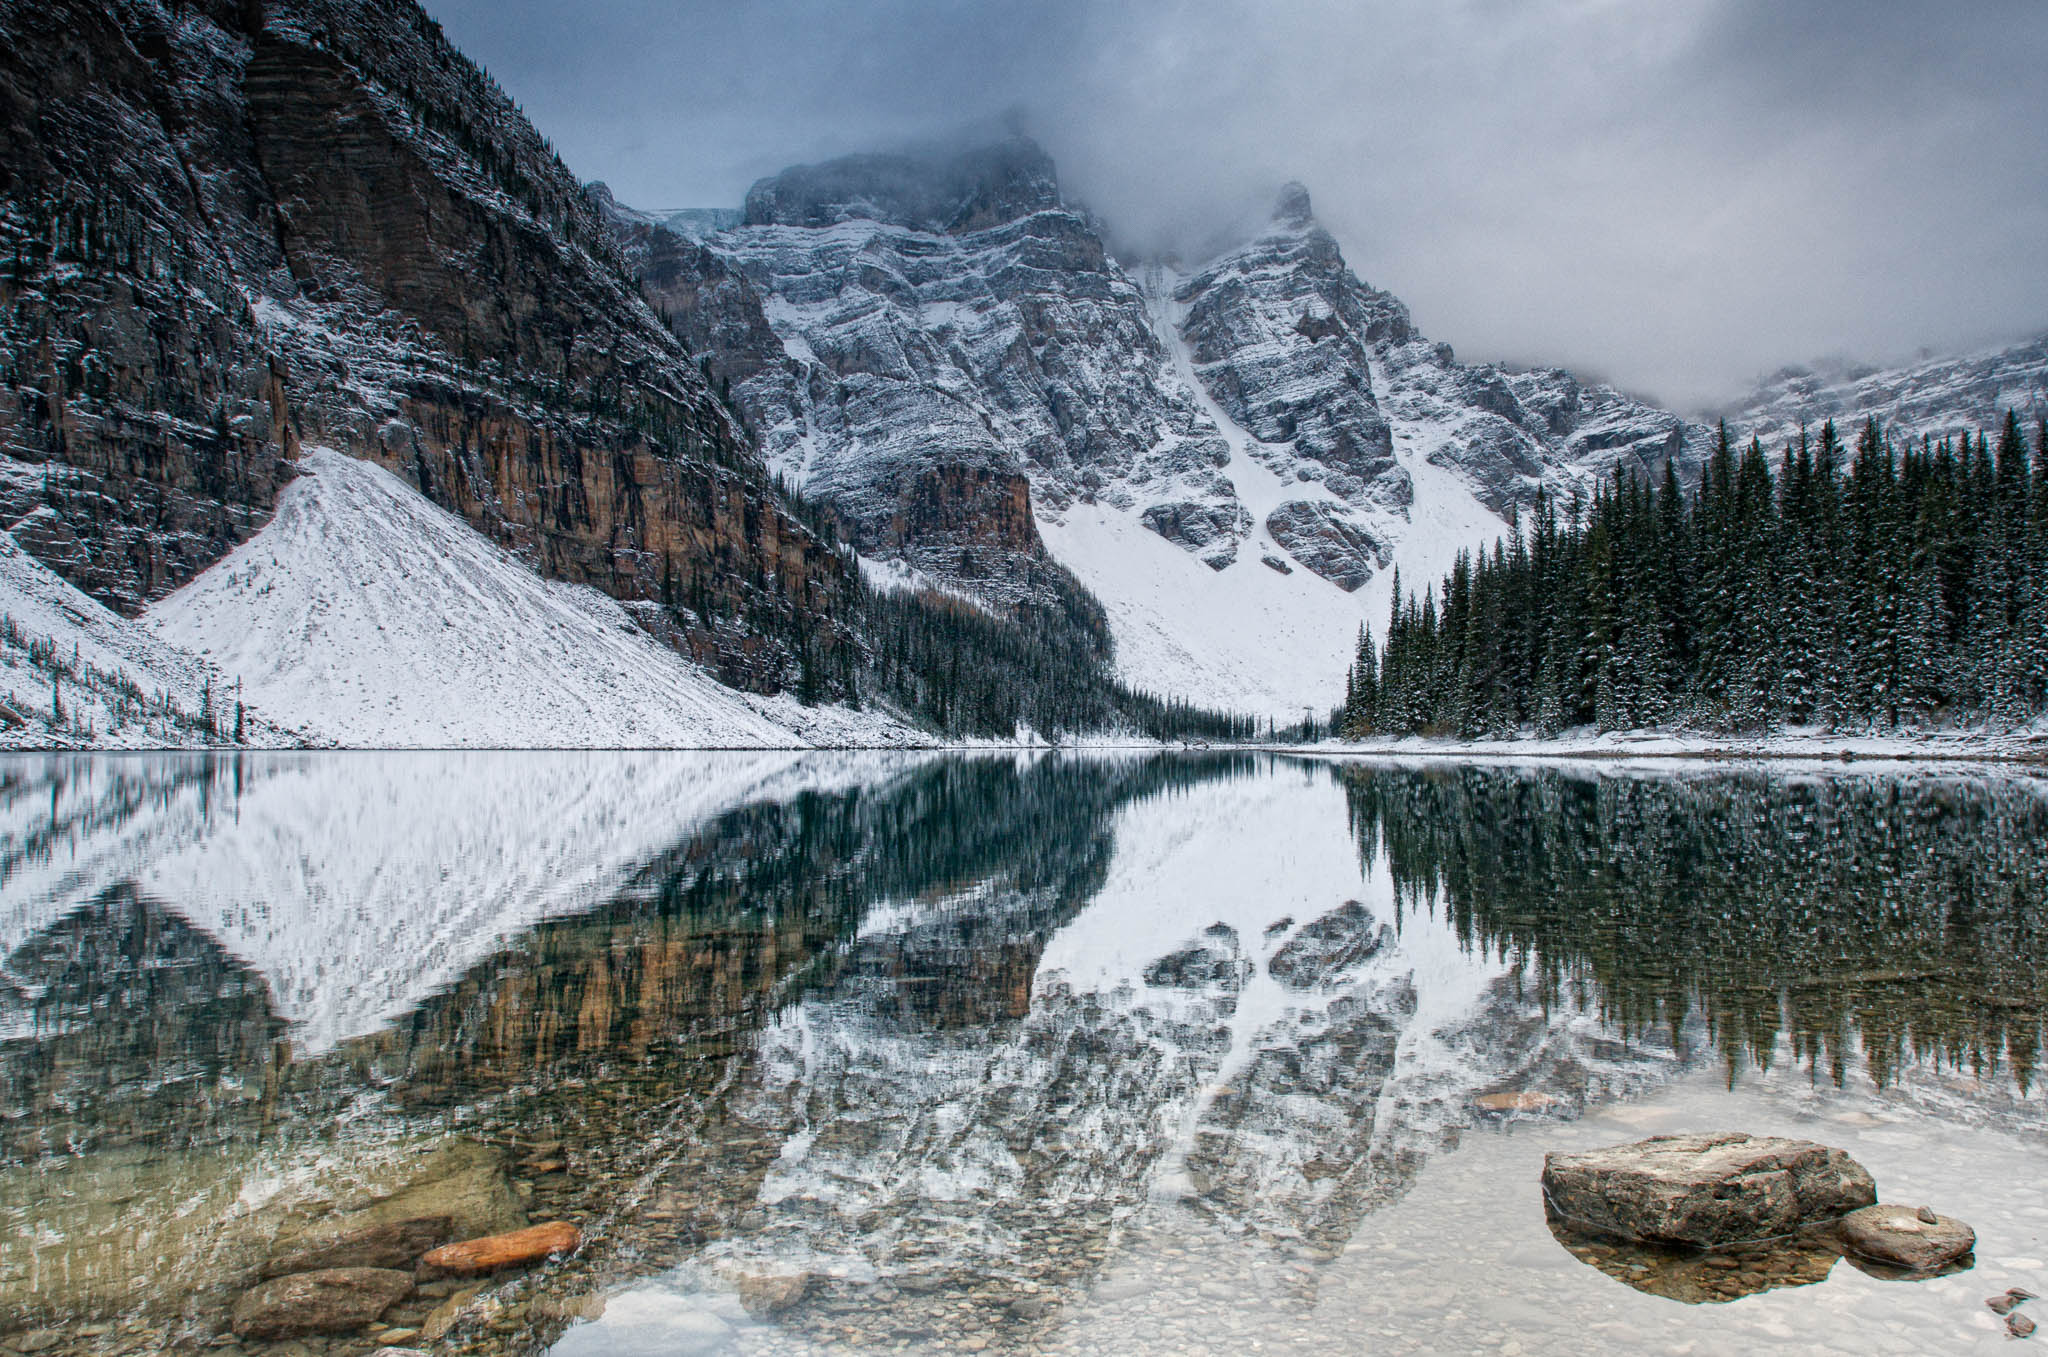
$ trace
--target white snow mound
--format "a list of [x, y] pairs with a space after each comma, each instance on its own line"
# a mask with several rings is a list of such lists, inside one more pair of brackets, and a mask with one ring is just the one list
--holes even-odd
[[617, 601], [591, 587], [552, 582], [381, 467], [330, 450], [307, 448], [300, 461], [303, 474], [282, 493], [274, 519], [261, 533], [147, 612], [146, 621], [162, 639], [204, 656], [224, 677], [241, 680], [248, 704], [320, 741], [346, 746], [400, 748], [751, 748], [915, 741], [915, 734], [877, 715], [753, 697], [731, 690], [645, 633]]

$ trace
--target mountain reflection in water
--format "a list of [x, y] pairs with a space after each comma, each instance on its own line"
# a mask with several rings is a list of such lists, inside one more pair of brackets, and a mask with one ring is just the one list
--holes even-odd
[[[622, 1317], [572, 1329], [577, 1297], [661, 1274], [740, 1341], [754, 1325], [851, 1341], [1031, 1341], [1164, 1203], [1289, 1265], [1275, 1292], [1314, 1293], [1312, 1271], [1472, 1128], [1570, 1117], [1714, 1064], [1729, 1078], [1790, 1057], [1835, 1084], [1862, 1072], [1881, 1085], [1955, 1069], [1977, 1077], [1970, 1115], [2031, 1125], [2042, 1012], [2048, 798], [2038, 779], [1889, 772], [1342, 764], [1234, 754], [1071, 756], [529, 754], [17, 759], [0, 768], [0, 1311], [50, 1322], [119, 1317], [102, 1346], [137, 1332], [203, 1341], [279, 1235], [378, 1189], [389, 1147], [465, 1137], [500, 1146], [527, 1217], [577, 1219], [592, 1241], [572, 1262], [502, 1284], [454, 1330], [500, 1349], [629, 1339]], [[774, 1277], [801, 1279], [771, 1306], [758, 1299]]]

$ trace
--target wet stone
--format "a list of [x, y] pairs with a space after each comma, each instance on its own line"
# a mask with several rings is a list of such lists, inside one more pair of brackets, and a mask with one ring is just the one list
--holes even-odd
[[337, 1268], [405, 1269], [422, 1255], [447, 1240], [453, 1228], [452, 1217], [440, 1214], [387, 1222], [340, 1233], [305, 1245], [288, 1247], [273, 1255], [264, 1268], [264, 1276], [272, 1277]]
[[1837, 1228], [1845, 1247], [1861, 1257], [1915, 1271], [1928, 1271], [1943, 1268], [1971, 1253], [1977, 1240], [1974, 1230], [1965, 1223], [1927, 1211], [1935, 1219], [1925, 1220], [1919, 1210], [1903, 1206], [1873, 1205], [1851, 1213], [1839, 1222]]
[[343, 1332], [361, 1328], [378, 1318], [412, 1289], [412, 1276], [392, 1269], [344, 1268], [297, 1274], [269, 1281], [243, 1294], [232, 1310], [233, 1331], [241, 1338], [292, 1338], [309, 1334]]
[[477, 1273], [538, 1261], [551, 1255], [572, 1253], [581, 1243], [581, 1230], [566, 1222], [556, 1221], [506, 1233], [445, 1245], [426, 1254], [421, 1261], [426, 1266], [446, 1272]]
[[1875, 1184], [1868, 1172], [1842, 1151], [1806, 1140], [1725, 1133], [1709, 1135], [1665, 1136], [1578, 1153], [1546, 1155], [1541, 1184], [1549, 1211], [1580, 1229], [1607, 1233], [1626, 1239], [1705, 1248], [1788, 1235], [1806, 1225], [1831, 1220], [1875, 1201]]

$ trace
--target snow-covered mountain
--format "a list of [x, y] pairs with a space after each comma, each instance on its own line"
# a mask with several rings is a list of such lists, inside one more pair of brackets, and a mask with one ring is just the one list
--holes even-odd
[[1805, 426], [1816, 428], [1825, 420], [1856, 423], [1873, 416], [1896, 435], [1937, 437], [1963, 430], [1994, 430], [2010, 409], [2029, 425], [2048, 414], [2048, 333], [2028, 341], [1959, 355], [1925, 357], [1910, 363], [1886, 367], [1837, 360], [1785, 367], [1759, 383], [1753, 391], [1717, 411], [1743, 440], [1755, 434], [1774, 455]]
[[786, 171], [753, 186], [740, 225], [684, 238], [616, 204], [612, 216], [649, 295], [700, 359], [774, 468], [843, 516], [863, 554], [893, 559], [1002, 608], [1042, 597], [1049, 564], [1068, 569], [1104, 604], [1127, 681], [1215, 705], [1292, 718], [1333, 699], [1356, 623], [1384, 613], [1391, 566], [1421, 579], [1494, 534], [1544, 486], [1563, 493], [1623, 463], [1651, 472], [1674, 459], [1689, 470], [1703, 451], [1700, 427], [1564, 372], [1465, 365], [1419, 333], [1400, 301], [1359, 281], [1297, 184], [1284, 191], [1266, 231], [1189, 273], [1157, 261], [1128, 268], [1110, 255], [1098, 223], [1062, 199], [1051, 160], [1031, 141], [1017, 139], [951, 156], [862, 156]]

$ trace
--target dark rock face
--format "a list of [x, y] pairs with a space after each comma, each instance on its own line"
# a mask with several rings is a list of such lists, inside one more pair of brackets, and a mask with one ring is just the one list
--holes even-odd
[[1836, 1229], [1844, 1245], [1857, 1256], [1918, 1272], [1941, 1269], [1973, 1252], [1976, 1241], [1975, 1231], [1963, 1222], [1923, 1209], [1892, 1205], [1872, 1205], [1852, 1212], [1838, 1222]]
[[1236, 502], [1217, 503], [1188, 500], [1177, 500], [1148, 506], [1140, 516], [1145, 525], [1162, 537], [1186, 547], [1214, 569], [1223, 569], [1234, 562], [1240, 541], [1251, 524], [1250, 514]]
[[372, 1268], [341, 1268], [296, 1274], [267, 1282], [244, 1294], [233, 1307], [232, 1329], [239, 1338], [285, 1339], [314, 1334], [347, 1332], [372, 1322], [413, 1290], [413, 1276], [401, 1271]]
[[[1320, 481], [1363, 520], [1404, 519], [1414, 491], [1396, 445], [1452, 472], [1496, 515], [1529, 506], [1540, 486], [1561, 492], [1580, 476], [1609, 476], [1618, 467], [1649, 476], [1673, 460], [1683, 475], [1695, 474], [1706, 449], [1706, 430], [1607, 387], [1584, 384], [1566, 371], [1460, 364], [1448, 346], [1425, 339], [1400, 300], [1359, 280], [1345, 263], [1334, 239], [1316, 222], [1306, 189], [1291, 184], [1282, 191], [1267, 232], [1201, 268], [1175, 292], [1198, 378], [1218, 404], [1263, 444], [1253, 453], [1283, 477]], [[1387, 539], [1398, 534], [1391, 525], [1374, 534]]]
[[838, 633], [827, 619], [850, 585], [839, 555], [788, 519], [694, 363], [635, 293], [597, 209], [503, 94], [413, 5], [392, 0], [309, 0], [193, 6], [175, 23], [139, 0], [100, 7], [64, 1], [0, 15], [0, 184], [8, 203], [0, 240], [20, 262], [0, 283], [0, 363], [33, 398], [0, 409], [0, 524], [87, 592], [130, 612], [182, 583], [263, 524], [303, 439], [379, 461], [554, 578], [595, 585], [624, 600], [665, 606], [658, 631], [735, 683], [773, 689], [792, 663], [779, 636], [810, 629], [828, 649]]
[[1303, 565], [1349, 592], [1361, 587], [1391, 556], [1389, 545], [1375, 539], [1366, 529], [1324, 501], [1290, 501], [1275, 508], [1266, 518], [1266, 527], [1274, 541]]
[[1305, 189], [1291, 184], [1274, 212], [1274, 231], [1193, 276], [1175, 294], [1186, 310], [1180, 326], [1200, 380], [1230, 416], [1264, 444], [1292, 443], [1295, 454], [1329, 471], [1344, 473], [1369, 486], [1383, 478], [1406, 481], [1394, 459], [1392, 432], [1373, 394], [1368, 346], [1379, 340], [1398, 341], [1412, 332], [1404, 307], [1358, 282], [1345, 265], [1335, 239], [1314, 223]]
[[1875, 1202], [1875, 1187], [1870, 1174], [1844, 1152], [1809, 1141], [1726, 1133], [1713, 1135], [1667, 1136], [1580, 1153], [1547, 1155], [1541, 1181], [1550, 1210], [1576, 1226], [1635, 1240], [1706, 1248], [1791, 1234], [1800, 1227], [1836, 1218]]

